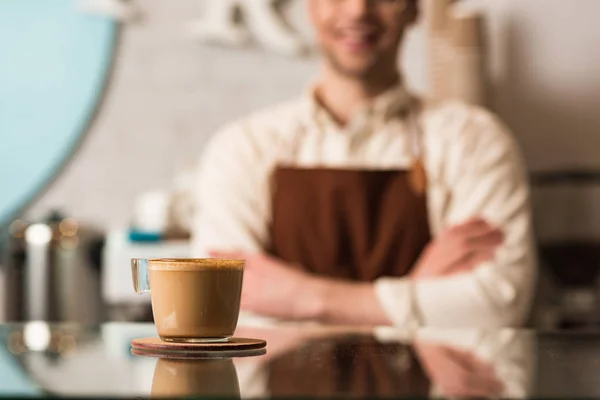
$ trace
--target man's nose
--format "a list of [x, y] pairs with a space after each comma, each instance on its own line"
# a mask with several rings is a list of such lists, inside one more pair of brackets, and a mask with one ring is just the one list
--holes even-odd
[[356, 18], [361, 18], [365, 16], [369, 13], [370, 9], [372, 6], [373, 0], [346, 0], [346, 12], [349, 17]]

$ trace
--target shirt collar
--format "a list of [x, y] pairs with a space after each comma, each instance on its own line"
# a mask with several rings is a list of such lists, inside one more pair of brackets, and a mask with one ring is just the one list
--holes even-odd
[[[356, 114], [352, 121], [349, 121], [347, 128], [351, 128], [357, 125], [364, 125], [369, 121], [373, 124], [384, 124], [395, 118], [402, 116], [408, 110], [413, 98], [405, 87], [401, 80], [396, 84], [364, 105]], [[337, 126], [337, 124], [329, 113], [316, 99], [315, 92], [318, 87], [319, 83], [313, 83], [306, 88], [303, 95], [304, 110], [303, 115], [303, 123], [308, 126], [312, 127], [316, 126], [320, 127]]]

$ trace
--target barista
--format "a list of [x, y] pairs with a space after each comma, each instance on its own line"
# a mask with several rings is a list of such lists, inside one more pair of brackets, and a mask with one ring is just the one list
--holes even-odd
[[459, 103], [427, 104], [408, 92], [398, 71], [399, 48], [406, 29], [417, 20], [419, 0], [306, 0], [323, 56], [321, 72], [315, 84], [299, 98], [232, 123], [216, 134], [203, 156], [197, 184], [197, 210], [193, 231], [193, 256], [247, 258], [241, 308], [256, 314], [287, 320], [317, 320], [335, 323], [403, 326], [511, 326], [523, 324], [529, 310], [535, 275], [527, 179], [516, 143], [502, 124], [486, 110]]

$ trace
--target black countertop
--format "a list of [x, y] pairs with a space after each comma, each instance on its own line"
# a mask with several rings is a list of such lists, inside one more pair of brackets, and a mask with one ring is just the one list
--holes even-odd
[[424, 329], [414, 332], [388, 328], [366, 329], [309, 326], [241, 327], [235, 336], [263, 338], [268, 342], [266, 355], [192, 360], [172, 360], [132, 355], [130, 351], [131, 338], [155, 336], [154, 326], [145, 324], [109, 324], [92, 327], [73, 325], [52, 325], [38, 322], [25, 325], [0, 325], [0, 397], [29, 396], [92, 397], [163, 397], [290, 398], [419, 398], [442, 397], [513, 398], [600, 398], [600, 334], [541, 333], [532, 331], [507, 329], [494, 331]]

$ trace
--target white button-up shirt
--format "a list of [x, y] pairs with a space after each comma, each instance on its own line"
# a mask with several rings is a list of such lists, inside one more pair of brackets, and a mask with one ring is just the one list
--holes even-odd
[[[513, 326], [522, 324], [527, 316], [533, 295], [536, 272], [536, 262], [533, 244], [528, 182], [519, 149], [509, 131], [489, 112], [466, 104], [450, 103], [425, 106], [418, 118], [422, 153], [428, 180], [427, 197], [430, 228], [434, 237], [446, 228], [478, 215], [505, 230], [505, 240], [493, 261], [481, 263], [473, 272], [425, 280], [415, 280], [405, 277], [382, 277], [375, 282], [375, 290], [382, 308], [395, 325], [406, 327], [429, 326]], [[308, 167], [320, 166], [373, 169], [410, 168], [413, 160], [414, 147], [411, 125], [403, 112], [411, 103], [411, 97], [401, 85], [391, 89], [363, 107], [345, 127], [340, 127], [309, 93], [297, 100], [256, 113], [226, 127], [215, 135], [201, 160], [195, 193], [197, 208], [193, 225], [193, 256], [206, 257], [210, 250], [233, 250], [264, 251], [270, 244], [269, 229], [271, 218], [271, 175], [278, 162]]]

